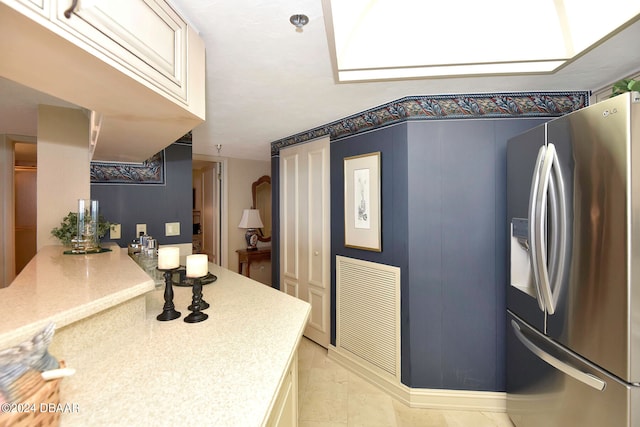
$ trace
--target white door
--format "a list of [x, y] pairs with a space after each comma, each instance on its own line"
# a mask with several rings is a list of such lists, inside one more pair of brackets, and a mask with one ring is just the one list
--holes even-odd
[[311, 315], [304, 336], [327, 348], [330, 341], [330, 206], [329, 137], [280, 150], [280, 290], [311, 304]]

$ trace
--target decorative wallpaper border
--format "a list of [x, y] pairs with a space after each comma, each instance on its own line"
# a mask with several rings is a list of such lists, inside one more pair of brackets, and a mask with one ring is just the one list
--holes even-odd
[[562, 92], [526, 92], [483, 94], [422, 96], [408, 96], [321, 126], [275, 141], [271, 143], [271, 154], [276, 156], [281, 149], [328, 135], [332, 141], [404, 121], [417, 120], [426, 120], [496, 118], [540, 117], [557, 117], [585, 107], [589, 105], [589, 91], [564, 91]]
[[[115, 185], [128, 184], [161, 185], [165, 185], [165, 153], [163, 149], [150, 158], [141, 163], [107, 162], [91, 162], [90, 167], [90, 180], [91, 184], [111, 184]], [[173, 143], [183, 145], [192, 145], [192, 133], [191, 131]]]
[[132, 184], [161, 185], [165, 185], [165, 160], [164, 149], [142, 163], [100, 162], [91, 162], [90, 169], [90, 180], [91, 184]]

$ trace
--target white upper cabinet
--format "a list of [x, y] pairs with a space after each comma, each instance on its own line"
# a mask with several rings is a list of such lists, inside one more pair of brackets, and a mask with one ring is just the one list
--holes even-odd
[[0, 37], [11, 42], [1, 53], [0, 76], [82, 107], [102, 117], [99, 137], [93, 153], [93, 160], [141, 162], [158, 152], [204, 121], [205, 117], [205, 50], [203, 40], [165, 0], [0, 0]]
[[33, 11], [45, 17], [49, 16], [49, 10], [50, 0], [17, 0], [16, 3], [20, 4]]
[[186, 65], [187, 61], [187, 24], [168, 4], [161, 0], [108, 0], [78, 1], [74, 8], [72, 0], [58, 0], [54, 19], [64, 28], [84, 42], [94, 47], [111, 59], [117, 62], [131, 72], [140, 76], [183, 103], [187, 103]]

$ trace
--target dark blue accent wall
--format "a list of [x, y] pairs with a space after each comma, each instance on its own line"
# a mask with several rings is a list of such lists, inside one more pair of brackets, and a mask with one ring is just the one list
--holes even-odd
[[[121, 239], [113, 241], [122, 247], [126, 247], [135, 237], [136, 223], [143, 223], [147, 225], [147, 233], [157, 239], [159, 244], [168, 244], [191, 243], [192, 237], [192, 146], [174, 143], [165, 149], [165, 185], [127, 184], [91, 184], [91, 198], [99, 201], [100, 213], [111, 222], [121, 224]], [[165, 226], [166, 222], [180, 222], [180, 235], [165, 237]], [[109, 241], [108, 234], [102, 241]]]
[[[335, 255], [342, 255], [397, 266], [401, 268], [401, 364], [402, 382], [410, 387], [423, 388], [504, 391], [504, 331], [506, 271], [506, 143], [509, 138], [547, 119], [496, 119], [467, 121], [453, 120], [409, 122], [331, 143], [332, 286], [335, 290]], [[344, 248], [343, 158], [381, 150], [382, 216], [382, 253]], [[332, 342], [335, 343], [335, 320], [332, 327]], [[331, 304], [335, 308], [335, 292]]]
[[412, 376], [404, 383], [412, 387], [500, 391], [504, 390], [504, 335], [506, 271], [506, 143], [508, 138], [542, 122], [547, 119], [492, 120], [424, 122], [408, 124], [409, 218], [408, 306], [411, 328], [401, 336], [411, 342], [408, 355]]
[[[335, 260], [337, 255], [400, 267], [402, 271], [406, 271], [408, 264], [408, 210], [407, 187], [408, 180], [407, 157], [407, 124], [402, 124], [330, 143], [331, 233], [331, 341], [335, 346], [336, 334], [335, 323], [336, 313]], [[344, 157], [380, 151], [381, 207], [381, 252], [368, 251], [345, 247], [344, 242]], [[410, 330], [407, 306], [409, 299], [406, 293], [408, 286], [408, 277], [401, 272], [401, 318], [402, 336]], [[410, 378], [411, 367], [406, 359], [401, 358], [401, 369], [403, 381]], [[410, 341], [402, 339], [402, 354], [408, 353]]]
[[[331, 320], [331, 341], [335, 346], [335, 256], [340, 255], [396, 266], [401, 269], [401, 380], [408, 387], [442, 389], [504, 391], [505, 373], [505, 288], [507, 283], [506, 238], [506, 143], [509, 138], [543, 122], [549, 118], [502, 118], [498, 119], [410, 121], [334, 141], [330, 143], [331, 203]], [[375, 252], [344, 247], [344, 157], [381, 151], [382, 252]], [[272, 156], [272, 181], [277, 189], [279, 156]], [[274, 272], [279, 270], [279, 255], [274, 252], [273, 260]], [[279, 195], [274, 191], [273, 205], [278, 206]], [[280, 283], [276, 272], [273, 283]], [[278, 219], [275, 214], [274, 230]]]

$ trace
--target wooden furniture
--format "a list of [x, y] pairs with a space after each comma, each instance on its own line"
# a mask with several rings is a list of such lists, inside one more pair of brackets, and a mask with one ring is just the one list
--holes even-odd
[[245, 276], [250, 277], [250, 266], [252, 262], [256, 262], [264, 260], [271, 260], [271, 247], [266, 247], [264, 248], [259, 248], [256, 250], [249, 250], [245, 249], [235, 250], [238, 254], [238, 272], [242, 275], [242, 265], [246, 264]]
[[252, 183], [252, 191], [253, 209], [258, 209], [264, 226], [258, 234], [258, 240], [262, 242], [271, 242], [271, 236], [272, 209], [271, 202], [271, 178], [266, 175]]
[[201, 229], [201, 215], [199, 210], [193, 210], [193, 225], [192, 246], [192, 250], [194, 254], [203, 253], [203, 237]]

